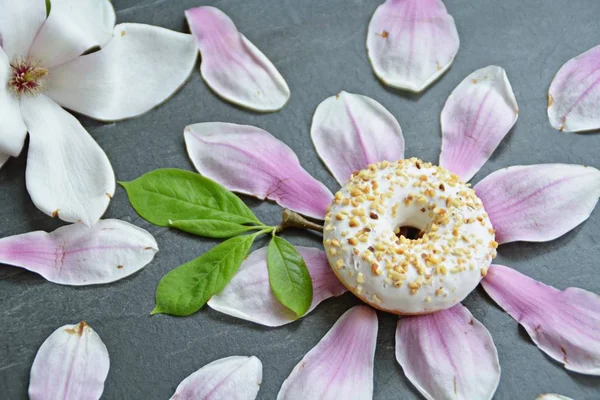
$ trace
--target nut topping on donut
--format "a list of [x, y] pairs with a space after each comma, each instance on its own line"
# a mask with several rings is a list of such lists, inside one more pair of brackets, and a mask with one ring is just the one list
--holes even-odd
[[[448, 308], [461, 301], [475, 288], [487, 271], [496, 253], [497, 245], [492, 226], [480, 200], [472, 189], [455, 175], [440, 167], [412, 158], [393, 162], [383, 161], [353, 174], [349, 181], [337, 192], [325, 218], [324, 244], [329, 262], [334, 272], [345, 286], [364, 301], [379, 309], [400, 314], [422, 314]], [[409, 228], [418, 233], [411, 237]]]

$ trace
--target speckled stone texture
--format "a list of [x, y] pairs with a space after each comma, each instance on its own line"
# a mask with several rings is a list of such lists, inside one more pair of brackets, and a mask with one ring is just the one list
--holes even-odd
[[[117, 123], [102, 123], [82, 118], [83, 124], [108, 154], [119, 180], [130, 180], [159, 167], [192, 168], [184, 149], [183, 130], [188, 123], [221, 121], [255, 125], [265, 129], [289, 145], [297, 153], [304, 167], [335, 192], [337, 185], [316, 156], [309, 137], [310, 120], [318, 102], [342, 90], [367, 95], [382, 103], [400, 121], [406, 141], [406, 155], [437, 163], [441, 139], [439, 117], [443, 104], [454, 87], [473, 70], [495, 63], [506, 69], [520, 107], [519, 122], [472, 182], [477, 182], [495, 169], [517, 164], [560, 162], [599, 166], [599, 134], [563, 134], [551, 128], [546, 113], [546, 92], [554, 75], [567, 60], [600, 43], [598, 0], [549, 1], [533, 0], [445, 0], [446, 6], [455, 19], [462, 43], [454, 64], [442, 78], [421, 95], [408, 95], [385, 87], [374, 77], [367, 59], [365, 45], [367, 24], [379, 0], [227, 0], [215, 1], [181, 0], [114, 0], [118, 22], [142, 22], [188, 32], [183, 13], [187, 8], [203, 5], [216, 5], [231, 17], [242, 32], [270, 58], [286, 79], [292, 92], [290, 103], [279, 113], [260, 115], [232, 106], [213, 95], [196, 70], [187, 84], [171, 100], [140, 118]], [[35, 274], [12, 267], [0, 266], [0, 399], [26, 399], [30, 366], [40, 345], [57, 327], [85, 320], [100, 334], [110, 352], [111, 366], [104, 394], [105, 399], [168, 399], [182, 379], [212, 360], [231, 355], [257, 355], [264, 363], [264, 377], [259, 399], [274, 399], [283, 381], [303, 355], [316, 344], [345, 310], [360, 302], [350, 294], [326, 301], [302, 321], [277, 329], [268, 329], [205, 309], [190, 317], [148, 316], [154, 305], [154, 290], [160, 278], [168, 271], [208, 250], [216, 242], [149, 225], [133, 211], [123, 190], [119, 187], [106, 215], [132, 222], [154, 233], [161, 249], [154, 261], [141, 272], [111, 285], [76, 288], [50, 284]], [[498, 349], [503, 373], [495, 399], [533, 399], [542, 392], [557, 392], [579, 400], [599, 398], [600, 379], [569, 373], [538, 350], [517, 323], [493, 304], [479, 288], [463, 302], [490, 331]], [[600, 209], [596, 209], [589, 221], [558, 240], [541, 244], [520, 243], [501, 246], [497, 261], [559, 288], [575, 286], [600, 293], [599, 247]], [[26, 149], [20, 158], [11, 160], [0, 173], [0, 237], [41, 229], [51, 231], [61, 224], [38, 211], [28, 197], [24, 184]], [[375, 399], [420, 399], [394, 359], [394, 333], [397, 317], [381, 312], [375, 372]], [[257, 215], [267, 223], [279, 223], [280, 207], [245, 198]], [[319, 235], [289, 231], [284, 236], [296, 244], [320, 246]]]

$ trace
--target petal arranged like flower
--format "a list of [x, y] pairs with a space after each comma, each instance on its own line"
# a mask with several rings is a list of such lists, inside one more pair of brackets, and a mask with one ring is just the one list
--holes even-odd
[[113, 35], [113, 30], [116, 16], [112, 4], [107, 0], [52, 0], [50, 14], [38, 33], [31, 47], [30, 56], [46, 68], [50, 68], [76, 58], [92, 47], [98, 46], [102, 47], [109, 42]]
[[451, 308], [426, 315], [406, 317], [399, 319], [396, 335], [396, 357], [405, 374], [422, 395], [429, 400], [492, 399], [500, 379], [500, 367], [497, 352], [491, 336], [487, 330], [463, 305], [457, 304]]
[[227, 400], [254, 400], [257, 396], [262, 380], [262, 363], [257, 357], [231, 356], [211, 362], [192, 374], [181, 382], [170, 400], [196, 400], [200, 399]]
[[518, 116], [518, 106], [510, 84], [503, 68], [496, 66], [488, 66], [472, 73], [459, 84], [450, 95], [445, 104], [441, 114], [442, 145], [440, 157], [440, 165], [461, 177], [465, 181], [470, 180], [491, 155], [515, 123]]
[[144, 113], [168, 99], [187, 79], [192, 71], [197, 55], [193, 36], [149, 25], [129, 23], [116, 25], [112, 40], [101, 50], [78, 58], [50, 69], [45, 81], [47, 95], [63, 106], [99, 120], [117, 120], [134, 117]]
[[[0, 46], [0, 82], [4, 82], [0, 87], [0, 108], [1, 112], [0, 123], [0, 153], [13, 156], [18, 156], [22, 150], [27, 132], [27, 129], [22, 118], [18, 99], [13, 93], [6, 83], [11, 79], [12, 71], [10, 61]], [[0, 22], [2, 17], [0, 15]]]
[[40, 231], [32, 232], [0, 239], [0, 263], [21, 267], [41, 275], [46, 279], [54, 283], [70, 285], [86, 285], [108, 283], [127, 277], [142, 268], [150, 262], [158, 250], [157, 244], [153, 237], [146, 231], [126, 222], [118, 220], [102, 220], [90, 228], [82, 224], [74, 224], [61, 227], [50, 233]]
[[551, 125], [556, 129], [569, 132], [587, 131], [600, 129], [600, 45], [599, 45], [568, 61], [558, 72], [551, 83], [548, 96], [548, 115]]
[[369, 24], [366, 43], [368, 56], [375, 75], [387, 85], [419, 93], [437, 79], [450, 67], [457, 53], [460, 42], [454, 19], [447, 12], [446, 8], [441, 0], [387, 0], [376, 9]]
[[545, 394], [542, 394], [534, 399], [537, 400], [573, 400], [571, 398], [557, 394], [554, 394], [549, 393]]
[[476, 185], [475, 190], [482, 202], [496, 232], [496, 242], [503, 243], [518, 241], [530, 241], [534, 242], [549, 241], [561, 236], [586, 220], [593, 211], [600, 196], [600, 171], [592, 167], [564, 164], [542, 164], [527, 166], [515, 166], [499, 170], [491, 174]]
[[524, 327], [536, 345], [550, 357], [564, 364], [565, 369], [583, 374], [600, 375], [600, 296], [579, 288], [568, 288], [562, 291], [534, 280], [508, 267], [497, 265], [492, 265], [482, 283], [485, 290], [495, 302]]
[[286, 104], [290, 96], [290, 91], [284, 79], [276, 68], [266, 56], [243, 35], [239, 33], [233, 21], [218, 8], [207, 6], [185, 10], [185, 14], [191, 31], [195, 38], [201, 54], [201, 63], [200, 70], [203, 78], [209, 87], [218, 95], [224, 99], [233, 103], [252, 110], [265, 112], [279, 110]]
[[22, 0], [18, 1], [12, 0], [0, 0], [0, 45], [10, 61], [18, 57], [27, 57], [31, 46], [38, 31], [46, 19], [46, 2], [36, 0], [30, 1]]
[[348, 180], [353, 172], [364, 169], [370, 164], [386, 160], [395, 161], [404, 158], [404, 140], [401, 128], [394, 116], [378, 102], [366, 96], [354, 94], [343, 91], [337, 95], [330, 97], [321, 102], [317, 108], [313, 117], [311, 128], [311, 138], [318, 154], [338, 182], [342, 185]]
[[230, 190], [265, 199], [270, 199], [285, 207], [311, 217], [323, 219], [327, 208], [334, 197], [329, 190], [302, 168], [296, 155], [289, 147], [262, 129], [251, 126], [217, 122], [193, 124], [185, 128], [184, 135], [188, 154], [197, 170], [203, 175], [218, 182]]
[[373, 397], [373, 375], [374, 357], [377, 338], [378, 322], [376, 312], [365, 306], [356, 306], [342, 315], [330, 330], [319, 342], [314, 348], [310, 350], [296, 366], [281, 387], [277, 399], [282, 400], [311, 399], [331, 400], [338, 399], [369, 400]]
[[36, 354], [30, 373], [29, 396], [30, 400], [46, 400], [81, 399], [91, 400], [100, 398], [104, 389], [104, 383], [108, 374], [110, 362], [107, 349], [98, 334], [88, 325], [84, 321], [76, 325], [65, 325], [53, 332], [44, 342]]
[[33, 202], [44, 213], [68, 222], [81, 222], [87, 225], [93, 225], [104, 213], [115, 191], [115, 179], [113, 170], [105, 153], [87, 132], [75, 117], [67, 112], [43, 94], [34, 97], [21, 96], [21, 111], [30, 136], [26, 173], [26, 186]]
[[[294, 321], [298, 319], [296, 314], [281, 304], [273, 294], [270, 287], [267, 266], [267, 248], [265, 247], [251, 253], [243, 263], [234, 277], [224, 290], [210, 299], [208, 305], [215, 310], [232, 316], [267, 326], [280, 326]], [[325, 254], [322, 250], [308, 247], [295, 246], [304, 259], [312, 279], [313, 289], [313, 299], [309, 312], [325, 299], [345, 293], [346, 289], [331, 270]]]

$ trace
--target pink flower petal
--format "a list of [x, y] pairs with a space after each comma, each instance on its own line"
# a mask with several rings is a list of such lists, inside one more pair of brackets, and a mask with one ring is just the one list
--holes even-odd
[[504, 243], [522, 240], [536, 242], [552, 240], [566, 233], [587, 219], [593, 210], [600, 196], [600, 171], [591, 167], [563, 164], [542, 164], [544, 165], [516, 166], [502, 169], [491, 174], [476, 185], [474, 189], [482, 201], [496, 232], [496, 241]]
[[330, 171], [339, 183], [343, 185], [353, 172], [366, 168], [369, 164], [385, 160], [394, 161], [404, 158], [404, 141], [401, 128], [394, 116], [378, 102], [366, 96], [354, 94], [343, 91], [337, 95], [330, 97], [320, 103], [314, 114], [311, 129], [311, 137], [317, 152]]
[[442, 75], [451, 65], [458, 50], [460, 43], [454, 20], [447, 12], [446, 8], [441, 0], [388, 0], [377, 8], [369, 23], [367, 41], [367, 53], [376, 76], [387, 85], [419, 93]]
[[104, 389], [104, 383], [108, 374], [110, 361], [106, 347], [96, 332], [83, 321], [76, 325], [66, 325], [53, 332], [46, 340], [39, 349], [32, 366], [30, 375], [29, 396], [31, 400], [68, 399], [75, 399], [88, 400], [99, 399]]
[[485, 290], [495, 302], [524, 327], [536, 345], [550, 357], [564, 364], [566, 369], [583, 374], [600, 375], [600, 296], [578, 288], [568, 288], [562, 291], [534, 280], [508, 267], [497, 265], [492, 265], [482, 283]]
[[518, 116], [518, 106], [504, 69], [497, 66], [488, 66], [472, 73], [468, 76], [456, 87], [447, 100], [441, 114], [442, 146], [440, 157], [440, 165], [458, 175], [465, 181], [470, 180], [491, 155], [515, 123]]
[[557, 394], [552, 394], [548, 393], [546, 394], [542, 394], [535, 399], [537, 400], [573, 400], [571, 398]]
[[373, 375], [374, 357], [377, 338], [378, 324], [376, 313], [370, 308], [363, 306], [356, 306], [342, 315], [330, 330], [313, 349], [309, 351], [293, 370], [280, 389], [277, 400], [315, 399], [328, 400], [340, 399], [369, 400], [373, 398]]
[[189, 376], [181, 382], [170, 400], [197, 400], [201, 399], [228, 400], [254, 400], [257, 396], [262, 380], [262, 363], [257, 357], [233, 356], [211, 362]]
[[[270, 287], [267, 266], [267, 248], [265, 247], [251, 253], [242, 265], [228, 286], [220, 293], [209, 300], [208, 305], [215, 310], [232, 316], [267, 326], [280, 326], [294, 321], [298, 319], [296, 314], [281, 304], [273, 294]], [[314, 248], [296, 246], [306, 263], [313, 282], [313, 299], [309, 312], [325, 299], [345, 293], [346, 289], [331, 270], [324, 252]]]
[[67, 112], [46, 96], [42, 94], [37, 96], [21, 96], [21, 110], [30, 135], [26, 174], [27, 189], [35, 206], [48, 215], [70, 222], [81, 222], [89, 226], [95, 223], [104, 213], [114, 193], [115, 187], [115, 179], [113, 170], [105, 153], [82, 126], [76, 118]]
[[118, 220], [102, 220], [90, 228], [82, 224], [74, 224], [61, 227], [50, 233], [40, 231], [32, 232], [0, 239], [0, 263], [21, 267], [41, 275], [51, 282], [68, 285], [86, 285], [108, 283], [127, 277], [145, 266], [151, 261], [158, 250], [157, 244], [153, 237], [146, 231], [126, 222]]
[[100, 120], [117, 120], [134, 117], [144, 113], [168, 99], [178, 88], [182, 86], [192, 72], [197, 56], [197, 50], [192, 36], [149, 25], [129, 23], [116, 25], [113, 39], [101, 50], [78, 58], [50, 69], [46, 79], [46, 94], [62, 106]]
[[[12, 156], [18, 156], [22, 150], [27, 132], [27, 129], [22, 118], [18, 99], [12, 92], [7, 83], [10, 79], [12, 75], [11, 61], [0, 46], [0, 82], [3, 82], [0, 86], [0, 109], [2, 112], [0, 119], [0, 152]], [[2, 18], [0, 14], [0, 24]], [[0, 13], [2, 9], [0, 4]]]
[[36, 0], [30, 1], [0, 0], [0, 45], [10, 61], [17, 57], [27, 57], [32, 43], [38, 31], [46, 19], [46, 5], [44, 0], [40, 1]]
[[600, 45], [599, 45], [570, 60], [560, 69], [550, 85], [548, 100], [548, 116], [553, 127], [558, 130], [570, 132], [587, 131], [600, 129]]
[[50, 14], [38, 33], [31, 48], [30, 56], [46, 68], [50, 68], [71, 60], [79, 56], [89, 49], [95, 46], [104, 46], [112, 38], [116, 15], [109, 0], [52, 0]]
[[268, 58], [243, 35], [239, 33], [233, 21], [220, 10], [214, 7], [205, 6], [186, 10], [185, 15], [192, 33], [196, 38], [197, 45], [201, 53], [201, 74], [207, 85], [221, 97], [233, 103], [253, 110], [266, 112], [279, 110], [286, 104], [290, 96], [290, 91], [284, 79]]
[[203, 175], [218, 182], [231, 190], [264, 199], [270, 199], [285, 207], [314, 218], [324, 218], [327, 209], [333, 198], [331, 192], [321, 183], [308, 174], [301, 166], [297, 157], [291, 149], [267, 132], [257, 127], [218, 122], [193, 124], [185, 128], [184, 135], [188, 153], [197, 170]]
[[463, 305], [457, 304], [451, 308], [426, 315], [403, 318], [399, 320], [396, 335], [396, 357], [405, 374], [422, 395], [428, 400], [457, 399], [491, 399], [495, 392], [500, 379], [500, 367], [497, 352], [491, 336], [487, 330]]

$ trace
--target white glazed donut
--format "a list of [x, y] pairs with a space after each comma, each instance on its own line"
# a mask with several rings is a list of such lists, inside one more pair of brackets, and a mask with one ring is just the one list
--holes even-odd
[[[424, 314], [448, 308], [463, 300], [478, 284], [487, 271], [496, 253], [497, 244], [492, 226], [480, 200], [472, 189], [455, 175], [440, 167], [413, 158], [394, 162], [383, 161], [353, 174], [350, 180], [337, 192], [325, 218], [324, 244], [330, 266], [343, 284], [358, 297], [376, 308], [398, 314]], [[399, 234], [401, 227], [413, 227], [422, 231], [422, 237], [409, 239]]]

